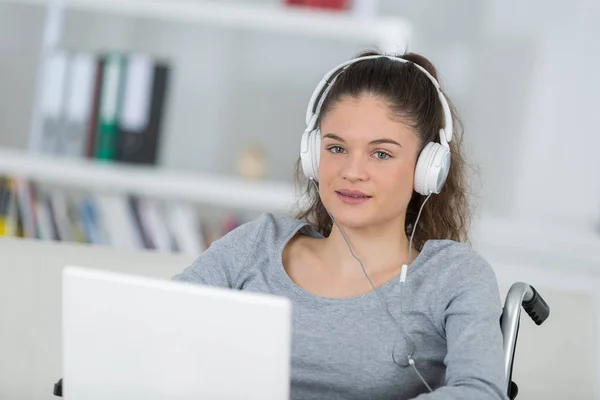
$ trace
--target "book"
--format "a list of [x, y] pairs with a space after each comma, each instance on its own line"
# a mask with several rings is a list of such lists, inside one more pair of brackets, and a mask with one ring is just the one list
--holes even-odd
[[350, 7], [350, 0], [285, 0], [285, 4], [289, 6], [303, 6], [309, 8], [321, 9], [336, 10], [348, 10]]
[[5, 177], [0, 177], [0, 236], [8, 236], [10, 235], [8, 227], [8, 220], [10, 196], [10, 189], [9, 184]]
[[50, 213], [50, 209], [48, 207], [48, 196], [46, 191], [40, 184], [33, 184], [32, 187], [34, 194], [35, 201], [34, 202], [34, 211], [36, 215], [36, 219], [38, 222], [38, 237], [42, 240], [55, 240], [59, 237], [56, 234], [53, 224], [52, 217]]
[[102, 224], [94, 197], [95, 196], [89, 194], [82, 197], [80, 204], [80, 216], [86, 240], [87, 243], [99, 245], [104, 245], [108, 243]]
[[181, 202], [176, 202], [167, 204], [166, 212], [170, 233], [174, 236], [179, 252], [193, 256], [198, 256], [207, 248], [204, 234], [200, 223], [197, 211], [192, 204]]
[[150, 235], [142, 219], [140, 208], [140, 197], [131, 195], [128, 198], [128, 203], [134, 227], [134, 229], [137, 233], [137, 235], [140, 239], [140, 243], [144, 249], [154, 249], [154, 244]]
[[45, 66], [42, 94], [41, 107], [41, 135], [36, 140], [40, 140], [40, 143], [32, 143], [30, 147], [38, 150], [44, 153], [49, 153], [54, 154], [58, 152], [60, 144], [60, 138], [62, 134], [64, 126], [64, 110], [66, 91], [65, 93], [68, 71], [68, 53], [63, 50], [57, 50], [48, 56], [47, 62]]
[[151, 165], [156, 164], [161, 134], [163, 117], [167, 94], [170, 68], [167, 63], [158, 61], [147, 55], [136, 54], [129, 57], [127, 69], [122, 113], [119, 123], [119, 135], [116, 159], [122, 162]]
[[99, 123], [99, 112], [101, 99], [103, 79], [104, 75], [105, 57], [104, 55], [96, 55], [95, 61], [96, 65], [93, 86], [92, 98], [91, 102], [92, 102], [89, 121], [88, 120], [87, 134], [85, 146], [85, 158], [95, 158], [96, 152], [96, 143], [97, 139], [96, 135]]
[[144, 248], [143, 242], [136, 224], [135, 217], [132, 213], [127, 194], [123, 193], [99, 193], [95, 196], [95, 200], [98, 207], [98, 213], [103, 225], [108, 243], [112, 247], [124, 249], [140, 249]]
[[18, 204], [19, 218], [19, 224], [22, 229], [22, 236], [26, 238], [36, 239], [38, 236], [37, 217], [36, 215], [34, 194], [30, 182], [20, 177], [13, 177], [11, 180], [12, 190], [16, 197], [16, 200]]
[[96, 144], [95, 155], [97, 159], [108, 160], [114, 160], [116, 156], [119, 127], [119, 121], [123, 96], [127, 58], [123, 53], [108, 53], [105, 60], [101, 90], [101, 94], [95, 142]]
[[54, 187], [47, 190], [47, 202], [50, 213], [53, 229], [56, 233], [58, 241], [71, 242], [75, 240], [71, 227], [69, 212], [68, 200], [66, 195], [63, 190]]
[[93, 95], [94, 89], [96, 70], [98, 67], [95, 56], [91, 53], [83, 52], [71, 52], [69, 59], [69, 75], [66, 86], [64, 125], [60, 136], [59, 153], [63, 155], [77, 157], [83, 157], [86, 152], [87, 138], [94, 99]]
[[169, 252], [174, 251], [174, 248], [171, 235], [169, 234], [168, 225], [165, 218], [164, 211], [156, 200], [144, 197], [139, 199], [138, 205], [143, 227], [149, 238], [149, 241], [153, 244], [153, 248], [161, 252]]

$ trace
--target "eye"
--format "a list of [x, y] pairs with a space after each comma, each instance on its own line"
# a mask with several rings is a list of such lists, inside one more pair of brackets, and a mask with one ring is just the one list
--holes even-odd
[[374, 153], [375, 157], [376, 158], [380, 160], [386, 160], [393, 157], [388, 153], [383, 151], [378, 151]]
[[336, 154], [342, 153], [344, 150], [341, 146], [337, 145], [333, 145], [331, 146], [330, 146], [326, 149], [330, 152]]

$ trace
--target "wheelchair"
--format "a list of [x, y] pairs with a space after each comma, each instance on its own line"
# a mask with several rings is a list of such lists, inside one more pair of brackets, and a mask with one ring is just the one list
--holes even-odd
[[[512, 380], [513, 365], [520, 322], [521, 307], [523, 308], [536, 324], [540, 325], [548, 318], [550, 311], [549, 306], [539, 293], [536, 291], [534, 287], [522, 282], [516, 282], [510, 288], [505, 299], [503, 310], [500, 320], [500, 324], [503, 338], [505, 382], [505, 386], [509, 399], [514, 400], [518, 393], [518, 387]], [[61, 378], [54, 386], [54, 395], [58, 397], [62, 397], [63, 387], [63, 381]]]

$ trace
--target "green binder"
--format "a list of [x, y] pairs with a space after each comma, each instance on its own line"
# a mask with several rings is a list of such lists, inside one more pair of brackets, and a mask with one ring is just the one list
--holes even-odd
[[104, 66], [100, 105], [96, 138], [96, 158], [104, 160], [115, 160], [117, 148], [119, 127], [119, 119], [125, 83], [126, 57], [124, 54], [116, 53], [110, 53], [106, 55]]

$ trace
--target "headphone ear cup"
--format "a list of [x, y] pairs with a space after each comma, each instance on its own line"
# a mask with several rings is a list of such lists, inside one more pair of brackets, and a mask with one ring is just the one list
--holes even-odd
[[301, 163], [304, 175], [309, 179], [312, 179], [318, 182], [318, 173], [320, 158], [320, 147], [321, 137], [319, 128], [314, 130], [307, 130], [303, 133], [301, 141]]
[[450, 164], [450, 153], [449, 148], [435, 142], [430, 142], [425, 146], [420, 155], [416, 165], [414, 183], [414, 190], [418, 193], [426, 196], [433, 193], [439, 194], [444, 185], [448, 175]]
[[313, 145], [313, 148], [311, 152], [311, 156], [314, 167], [314, 181], [318, 181], [319, 170], [320, 162], [321, 138], [321, 133], [319, 127], [313, 132], [313, 137], [311, 141]]

